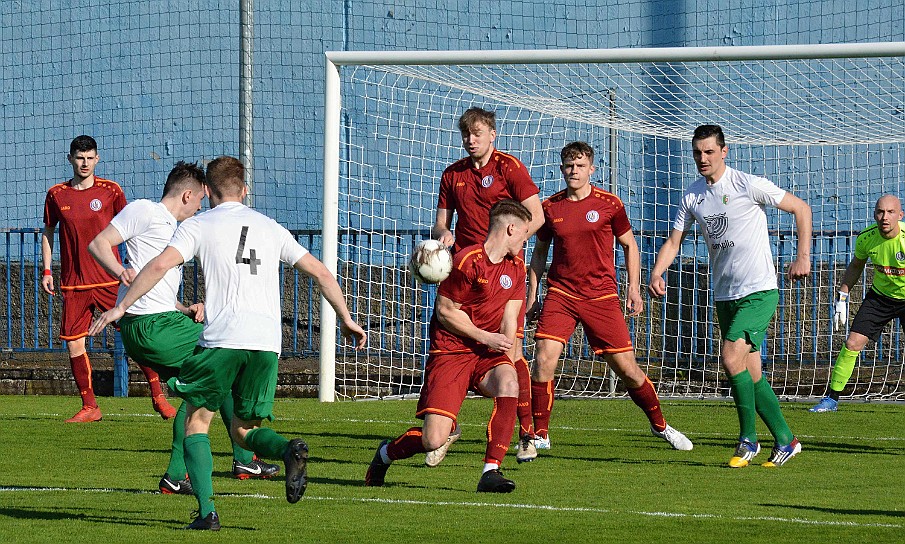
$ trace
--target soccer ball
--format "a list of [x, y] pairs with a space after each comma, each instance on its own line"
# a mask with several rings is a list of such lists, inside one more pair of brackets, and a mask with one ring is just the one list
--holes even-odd
[[409, 268], [416, 280], [422, 283], [433, 284], [439, 283], [448, 277], [452, 269], [452, 256], [448, 248], [438, 240], [428, 239], [418, 243], [409, 260]]

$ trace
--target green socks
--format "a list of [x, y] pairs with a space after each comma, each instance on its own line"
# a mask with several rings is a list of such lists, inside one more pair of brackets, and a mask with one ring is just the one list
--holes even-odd
[[184, 478], [186, 473], [186, 467], [184, 455], [183, 443], [185, 436], [186, 403], [182, 402], [174, 417], [172, 430], [173, 435], [170, 461], [166, 471], [172, 480], [180, 480]]
[[747, 369], [734, 376], [728, 376], [731, 383], [731, 391], [736, 406], [740, 428], [740, 432], [739, 436], [740, 440], [747, 440], [753, 443], [757, 443], [757, 438], [755, 425], [757, 414], [755, 408], [755, 388], [750, 374]]
[[849, 381], [853, 372], [858, 356], [860, 352], [856, 351], [852, 351], [843, 346], [840, 351], [837, 357], [831, 373], [830, 388], [832, 391], [841, 392]]
[[261, 457], [271, 459], [282, 459], [284, 453], [288, 445], [289, 441], [270, 428], [259, 427], [248, 432], [245, 437], [245, 441], [249, 448]]
[[214, 505], [212, 477], [213, 461], [210, 442], [208, 434], [198, 433], [184, 437], [185, 460], [188, 473], [199, 507], [200, 517], [203, 518], [215, 510]]
[[779, 402], [767, 379], [762, 376], [760, 380], [754, 384], [755, 402], [757, 413], [766, 424], [778, 445], [786, 445], [791, 443], [794, 437], [782, 413]]

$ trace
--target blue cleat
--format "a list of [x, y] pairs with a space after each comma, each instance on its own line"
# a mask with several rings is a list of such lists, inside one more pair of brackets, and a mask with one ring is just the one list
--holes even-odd
[[790, 444], [782, 446], [777, 445], [773, 448], [769, 459], [761, 466], [772, 468], [781, 466], [797, 454], [801, 452], [802, 448], [800, 442], [794, 438]]
[[815, 413], [832, 412], [836, 412], [838, 405], [838, 401], [833, 399], [829, 397], [824, 397], [819, 403], [809, 409], [809, 411]]

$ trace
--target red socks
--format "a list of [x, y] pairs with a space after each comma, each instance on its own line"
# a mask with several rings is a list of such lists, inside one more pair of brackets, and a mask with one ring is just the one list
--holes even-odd
[[387, 455], [391, 460], [395, 460], [408, 458], [420, 453], [426, 453], [427, 451], [424, 447], [422, 440], [422, 427], [412, 427], [399, 437], [387, 444]]
[[628, 389], [628, 393], [634, 403], [644, 411], [654, 429], [661, 432], [665, 429], [667, 425], [660, 409], [659, 399], [653, 386], [649, 379], [646, 378], [643, 385], [635, 389]]
[[554, 400], [553, 389], [553, 380], [546, 382], [531, 382], [531, 389], [533, 413], [535, 433], [539, 436], [546, 438], [548, 434], [550, 417]]
[[88, 407], [97, 408], [97, 404], [93, 390], [92, 377], [92, 370], [87, 352], [75, 357], [70, 357], [71, 370], [82, 399], [83, 407]]
[[532, 411], [532, 385], [528, 361], [523, 357], [514, 363], [516, 371], [519, 387], [519, 393], [517, 405], [517, 415], [520, 426], [520, 432], [519, 436], [530, 435], [534, 434]]
[[151, 391], [151, 397], [155, 398], [164, 394], [161, 387], [158, 373], [152, 369], [146, 366], [138, 365], [146, 377], [148, 381]]
[[497, 397], [493, 399], [494, 407], [487, 428], [487, 442], [484, 463], [495, 463], [501, 466], [504, 457], [510, 446], [514, 429], [518, 399], [513, 397]]

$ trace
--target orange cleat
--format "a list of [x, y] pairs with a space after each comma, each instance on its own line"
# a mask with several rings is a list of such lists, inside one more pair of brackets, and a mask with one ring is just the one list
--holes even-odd
[[102, 419], [102, 414], [98, 406], [93, 407], [82, 407], [74, 416], [64, 421], [68, 423], [83, 423], [99, 421]]
[[153, 398], [153, 407], [155, 411], [159, 413], [161, 417], [165, 420], [175, 417], [177, 411], [167, 400], [163, 395], [159, 395]]

